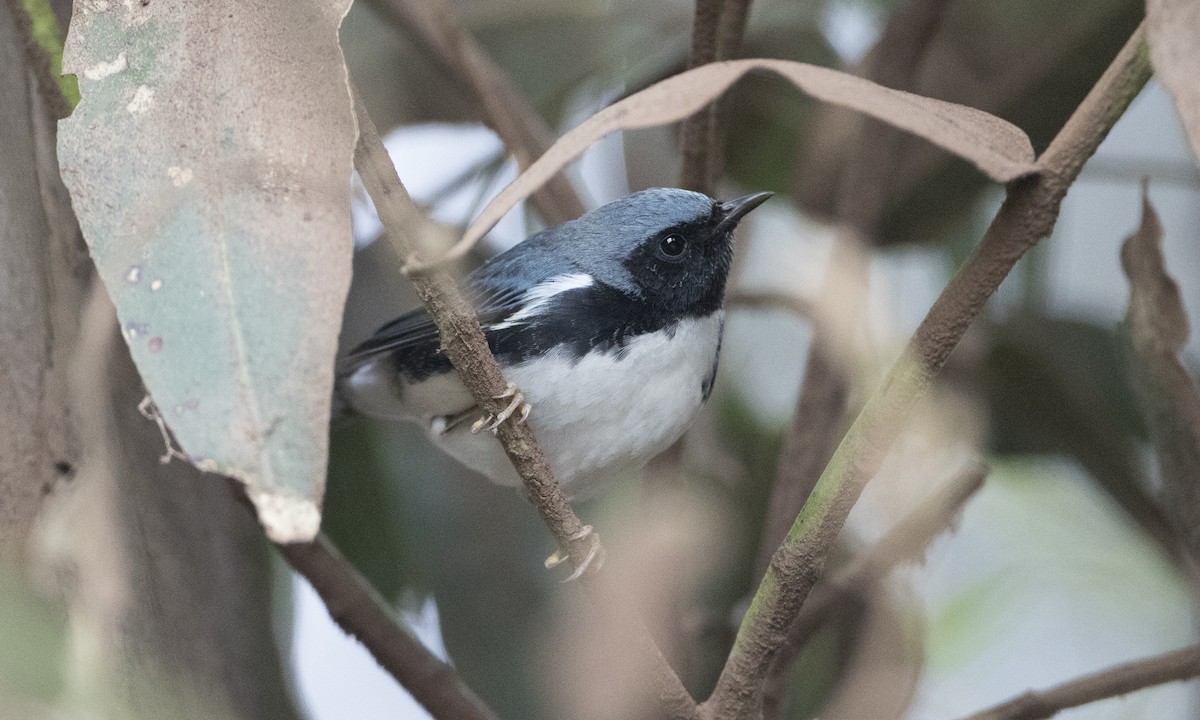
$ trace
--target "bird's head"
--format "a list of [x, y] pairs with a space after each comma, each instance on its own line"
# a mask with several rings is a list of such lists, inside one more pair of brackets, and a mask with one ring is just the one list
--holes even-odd
[[744, 216], [771, 196], [770, 192], [760, 192], [722, 202], [700, 193], [674, 188], [652, 188], [635, 193], [599, 208], [562, 227], [568, 237], [574, 264], [600, 281], [648, 301], [685, 314], [713, 312], [721, 306], [731, 262], [733, 231]]

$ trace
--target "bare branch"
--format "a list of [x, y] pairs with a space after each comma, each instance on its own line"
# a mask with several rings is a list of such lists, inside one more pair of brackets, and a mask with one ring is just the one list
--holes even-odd
[[[684, 121], [682, 132], [682, 157], [681, 187], [712, 195], [715, 172], [711, 151], [714, 145], [714, 107], [710, 104]], [[691, 51], [687, 65], [689, 69], [712, 62], [718, 58], [719, 27], [721, 23], [724, 0], [695, 0], [692, 33]]]
[[323, 601], [331, 617], [348, 634], [361, 642], [384, 670], [390, 674], [437, 720], [495, 720], [498, 716], [462, 682], [453, 668], [438, 658], [396, 621], [392, 608], [324, 535], [320, 534], [313, 542], [277, 546], [290, 565], [311, 584]]
[[[518, 166], [522, 170], [544, 153], [553, 140], [553, 134], [501, 67], [497, 65], [464, 27], [444, 0], [374, 0], [371, 4], [380, 14], [405, 31], [416, 30], [451, 72], [476, 99], [488, 126], [494, 130], [517, 160]], [[567, 176], [559, 172], [531, 197], [538, 213], [548, 225], [556, 225], [580, 216], [586, 209]]]
[[1169, 653], [1120, 665], [1072, 680], [1042, 691], [1031, 691], [991, 708], [968, 716], [963, 720], [1037, 720], [1051, 717], [1063, 710], [1159, 685], [1194, 678], [1200, 675], [1200, 645], [1194, 645]]
[[880, 388], [870, 399], [842, 441], [784, 541], [774, 555], [741, 626], [732, 652], [704, 711], [714, 718], [751, 718], [760, 713], [762, 684], [789, 628], [819, 576], [827, 553], [854, 503], [877, 470], [914, 407], [925, 397], [934, 379], [983, 306], [1020, 257], [1053, 229], [1063, 197], [1081, 168], [1151, 75], [1143, 27], [1139, 27], [1039, 160], [1039, 174], [1009, 183], [1008, 197], [971, 258], [939, 296]]
[[[435, 269], [410, 273], [413, 285], [439, 330], [444, 351], [480, 409], [499, 414], [506, 402], [499, 399], [507, 386], [473, 310], [462, 297], [447, 271]], [[522, 479], [528, 496], [573, 567], [578, 571], [598, 549], [598, 537], [589, 535], [568, 502], [529, 425], [506, 422], [498, 427], [497, 438]], [[354, 160], [365, 187], [375, 204], [386, 233], [408, 267], [420, 263], [414, 240], [422, 231], [422, 218], [406, 192], [368, 114], [355, 91], [355, 109], [361, 133]], [[686, 719], [696, 717], [696, 704], [636, 619], [616, 617], [612, 621], [623, 623], [619, 630], [639, 644], [637, 656], [645, 662], [660, 700], [671, 718]], [[601, 591], [594, 585], [596, 573], [583, 574], [584, 583], [592, 593]]]

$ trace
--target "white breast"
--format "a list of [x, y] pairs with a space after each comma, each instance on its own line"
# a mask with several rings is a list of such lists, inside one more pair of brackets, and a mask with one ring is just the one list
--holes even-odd
[[[575, 361], [561, 348], [543, 357], [506, 369], [506, 378], [522, 390], [533, 408], [529, 420], [560, 480], [576, 494], [589, 483], [615, 471], [640, 466], [683, 434], [704, 401], [704, 384], [713, 370], [719, 346], [723, 314], [719, 311], [705, 318], [686, 320], [667, 330], [632, 338], [619, 352], [593, 353]], [[435, 441], [459, 460], [505, 485], [520, 482], [494, 438], [482, 434], [474, 435], [458, 430], [434, 436]]]

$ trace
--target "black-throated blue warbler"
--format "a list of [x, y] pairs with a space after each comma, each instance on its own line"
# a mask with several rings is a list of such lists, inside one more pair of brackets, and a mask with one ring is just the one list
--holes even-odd
[[463, 293], [475, 308], [489, 344], [510, 384], [511, 403], [500, 417], [483, 417], [442, 351], [437, 330], [423, 308], [388, 323], [350, 353], [338, 374], [341, 399], [363, 414], [424, 422], [436, 444], [461, 462], [501, 484], [520, 485], [520, 480], [498, 443], [481, 431], [510, 418], [530, 422], [557, 476], [571, 495], [579, 495], [611, 473], [639, 467], [681, 436], [712, 391], [721, 339], [725, 287], [731, 263], [733, 233], [740, 219], [772, 195], [759, 192], [722, 203], [687, 189], [656, 188], [637, 192], [535, 235], [482, 265], [465, 279]]

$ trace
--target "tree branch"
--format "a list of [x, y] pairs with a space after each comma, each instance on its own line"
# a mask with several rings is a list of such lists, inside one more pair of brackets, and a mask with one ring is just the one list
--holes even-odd
[[[435, 268], [411, 273], [412, 284], [438, 328], [443, 349], [480, 409], [497, 415], [506, 403], [498, 398], [507, 387], [472, 307], [463, 299], [448, 272]], [[496, 436], [522, 479], [530, 500], [575, 569], [583, 568], [592, 554], [600, 551], [598, 536], [590, 535], [571, 507], [529, 425], [507, 422], [499, 425]], [[407, 267], [420, 263], [414, 240], [421, 237], [423, 220], [405, 190], [369, 116], [355, 91], [355, 108], [360, 134], [354, 160], [364, 186], [374, 201], [383, 226]], [[645, 631], [634, 618], [614, 617], [612, 621], [622, 623], [620, 630], [633, 640], [651, 678], [669, 718], [695, 718], [697, 706]], [[596, 572], [583, 574], [584, 583], [594, 595], [602, 590], [595, 585]]]
[[276, 546], [290, 565], [311, 584], [323, 601], [331, 617], [348, 634], [361, 642], [384, 670], [390, 674], [437, 720], [496, 720], [497, 715], [462, 682], [453, 668], [438, 658], [396, 621], [391, 607], [324, 535], [320, 534], [313, 542]]
[[[516, 159], [520, 169], [524, 170], [548, 148], [554, 137], [550, 130], [506, 74], [461, 24], [445, 0], [373, 0], [370, 5], [392, 23], [406, 31], [415, 29], [450, 71], [476, 99], [488, 126], [493, 129]], [[538, 213], [548, 225], [556, 225], [582, 215], [586, 209], [568, 178], [559, 172], [530, 198]]]
[[[712, 195], [715, 170], [711, 153], [713, 147], [714, 103], [691, 116], [683, 123], [681, 187]], [[712, 62], [718, 58], [720, 30], [724, 0], [695, 0], [690, 56], [687, 65], [689, 69]]]
[[860, 493], [877, 470], [914, 407], [925, 397], [934, 379], [983, 306], [1022, 255], [1053, 230], [1062, 198], [1086, 161], [1152, 74], [1143, 30], [1140, 26], [1038, 161], [1040, 174], [1010, 182], [1007, 199], [970, 259], [940, 295], [880, 388], [873, 394], [839, 446], [784, 541], [774, 555], [742, 623], [732, 651], [704, 711], [714, 718], [751, 718], [760, 712], [763, 681], [785, 638], [786, 633], [819, 576], [828, 551]]
[[1159, 685], [1194, 678], [1200, 675], [1200, 644], [1161, 655], [1120, 665], [1072, 680], [1042, 691], [1031, 691], [988, 709], [968, 716], [963, 720], [1037, 720], [1051, 717], [1063, 710]]

